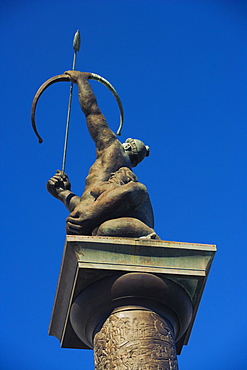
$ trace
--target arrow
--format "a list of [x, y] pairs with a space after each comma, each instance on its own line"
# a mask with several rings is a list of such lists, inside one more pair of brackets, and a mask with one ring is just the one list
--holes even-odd
[[[68, 139], [69, 130], [70, 122], [70, 117], [72, 101], [73, 86], [73, 82], [71, 82], [70, 87], [70, 92], [68, 106], [67, 114], [66, 127], [65, 133], [64, 148], [63, 153], [62, 168], [62, 172], [66, 171], [65, 170], [66, 157], [67, 153]], [[80, 32], [81, 31], [77, 30], [74, 36], [73, 42], [73, 46], [74, 54], [73, 59], [72, 70], [75, 70], [77, 53], [80, 49]]]

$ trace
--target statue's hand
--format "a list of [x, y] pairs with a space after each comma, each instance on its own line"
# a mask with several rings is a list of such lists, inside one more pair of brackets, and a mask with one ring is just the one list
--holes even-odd
[[91, 218], [85, 213], [78, 210], [74, 210], [76, 211], [71, 212], [70, 216], [66, 219], [66, 233], [74, 235], [74, 234], [79, 235], [91, 235], [91, 233], [94, 227], [94, 223], [93, 223]]
[[56, 198], [58, 198], [60, 193], [64, 191], [65, 190], [69, 190], [71, 189], [71, 185], [69, 180], [66, 174], [63, 172], [59, 170], [57, 170], [55, 175], [51, 178], [48, 181], [46, 186], [49, 193], [55, 197]]
[[68, 70], [70, 71], [66, 71], [63, 73], [67, 75], [71, 78], [70, 79], [73, 83], [77, 83], [77, 81], [80, 77], [80, 79], [84, 79], [88, 80], [88, 75], [89, 77], [90, 73], [83, 72], [72, 70]]

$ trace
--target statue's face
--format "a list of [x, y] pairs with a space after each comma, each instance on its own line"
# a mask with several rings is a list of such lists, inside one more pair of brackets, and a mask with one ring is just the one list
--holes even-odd
[[132, 150], [130, 143], [129, 143], [126, 142], [122, 144], [123, 147], [126, 152], [131, 152]]
[[130, 160], [133, 167], [137, 166], [136, 165], [133, 159], [134, 159], [134, 156], [131, 144], [128, 142], [126, 142], [122, 144], [123, 147], [125, 152], [128, 156]]

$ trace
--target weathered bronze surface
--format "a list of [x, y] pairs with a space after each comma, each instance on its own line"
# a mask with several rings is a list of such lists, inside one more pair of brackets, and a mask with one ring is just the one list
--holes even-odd
[[176, 350], [173, 331], [169, 323], [156, 313], [141, 307], [136, 307], [122, 307], [114, 311], [104, 323], [100, 330], [96, 334], [94, 338], [94, 348], [95, 370], [107, 369], [116, 370], [149, 370], [153, 369], [166, 370], [177, 370], [177, 361]]
[[[149, 153], [149, 149], [141, 140], [127, 139], [123, 145], [109, 127], [97, 104], [96, 98], [88, 81], [90, 74], [76, 71], [69, 71], [60, 77], [64, 80], [68, 79], [77, 84], [81, 109], [85, 115], [89, 132], [96, 146], [96, 160], [90, 169], [86, 181], [86, 186], [81, 197], [74, 194], [71, 190], [71, 184], [66, 174], [59, 170], [48, 182], [46, 187], [52, 195], [63, 202], [70, 212], [69, 216], [66, 221], [66, 233], [72, 235], [85, 235], [135, 237], [146, 237], [154, 239], [159, 239], [154, 230], [154, 218], [151, 204], [147, 189], [144, 185], [140, 183], [131, 168], [137, 166]], [[38, 93], [36, 100], [40, 97]]]

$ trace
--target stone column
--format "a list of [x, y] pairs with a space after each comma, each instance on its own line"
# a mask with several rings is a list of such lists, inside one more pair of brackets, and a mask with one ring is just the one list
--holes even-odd
[[115, 309], [94, 337], [94, 348], [95, 370], [107, 369], [124, 370], [152, 370], [156, 369], [165, 370], [178, 370], [177, 361], [176, 350], [173, 331], [171, 325], [160, 316], [154, 312], [143, 307], [128, 306]]
[[82, 290], [72, 304], [70, 315], [70, 321], [75, 332], [80, 339], [95, 351], [95, 370], [107, 370], [177, 370], [177, 361], [175, 343], [185, 333], [191, 320], [192, 314], [192, 305], [189, 297], [183, 288], [172, 280], [148, 273], [121, 273], [101, 279]]

